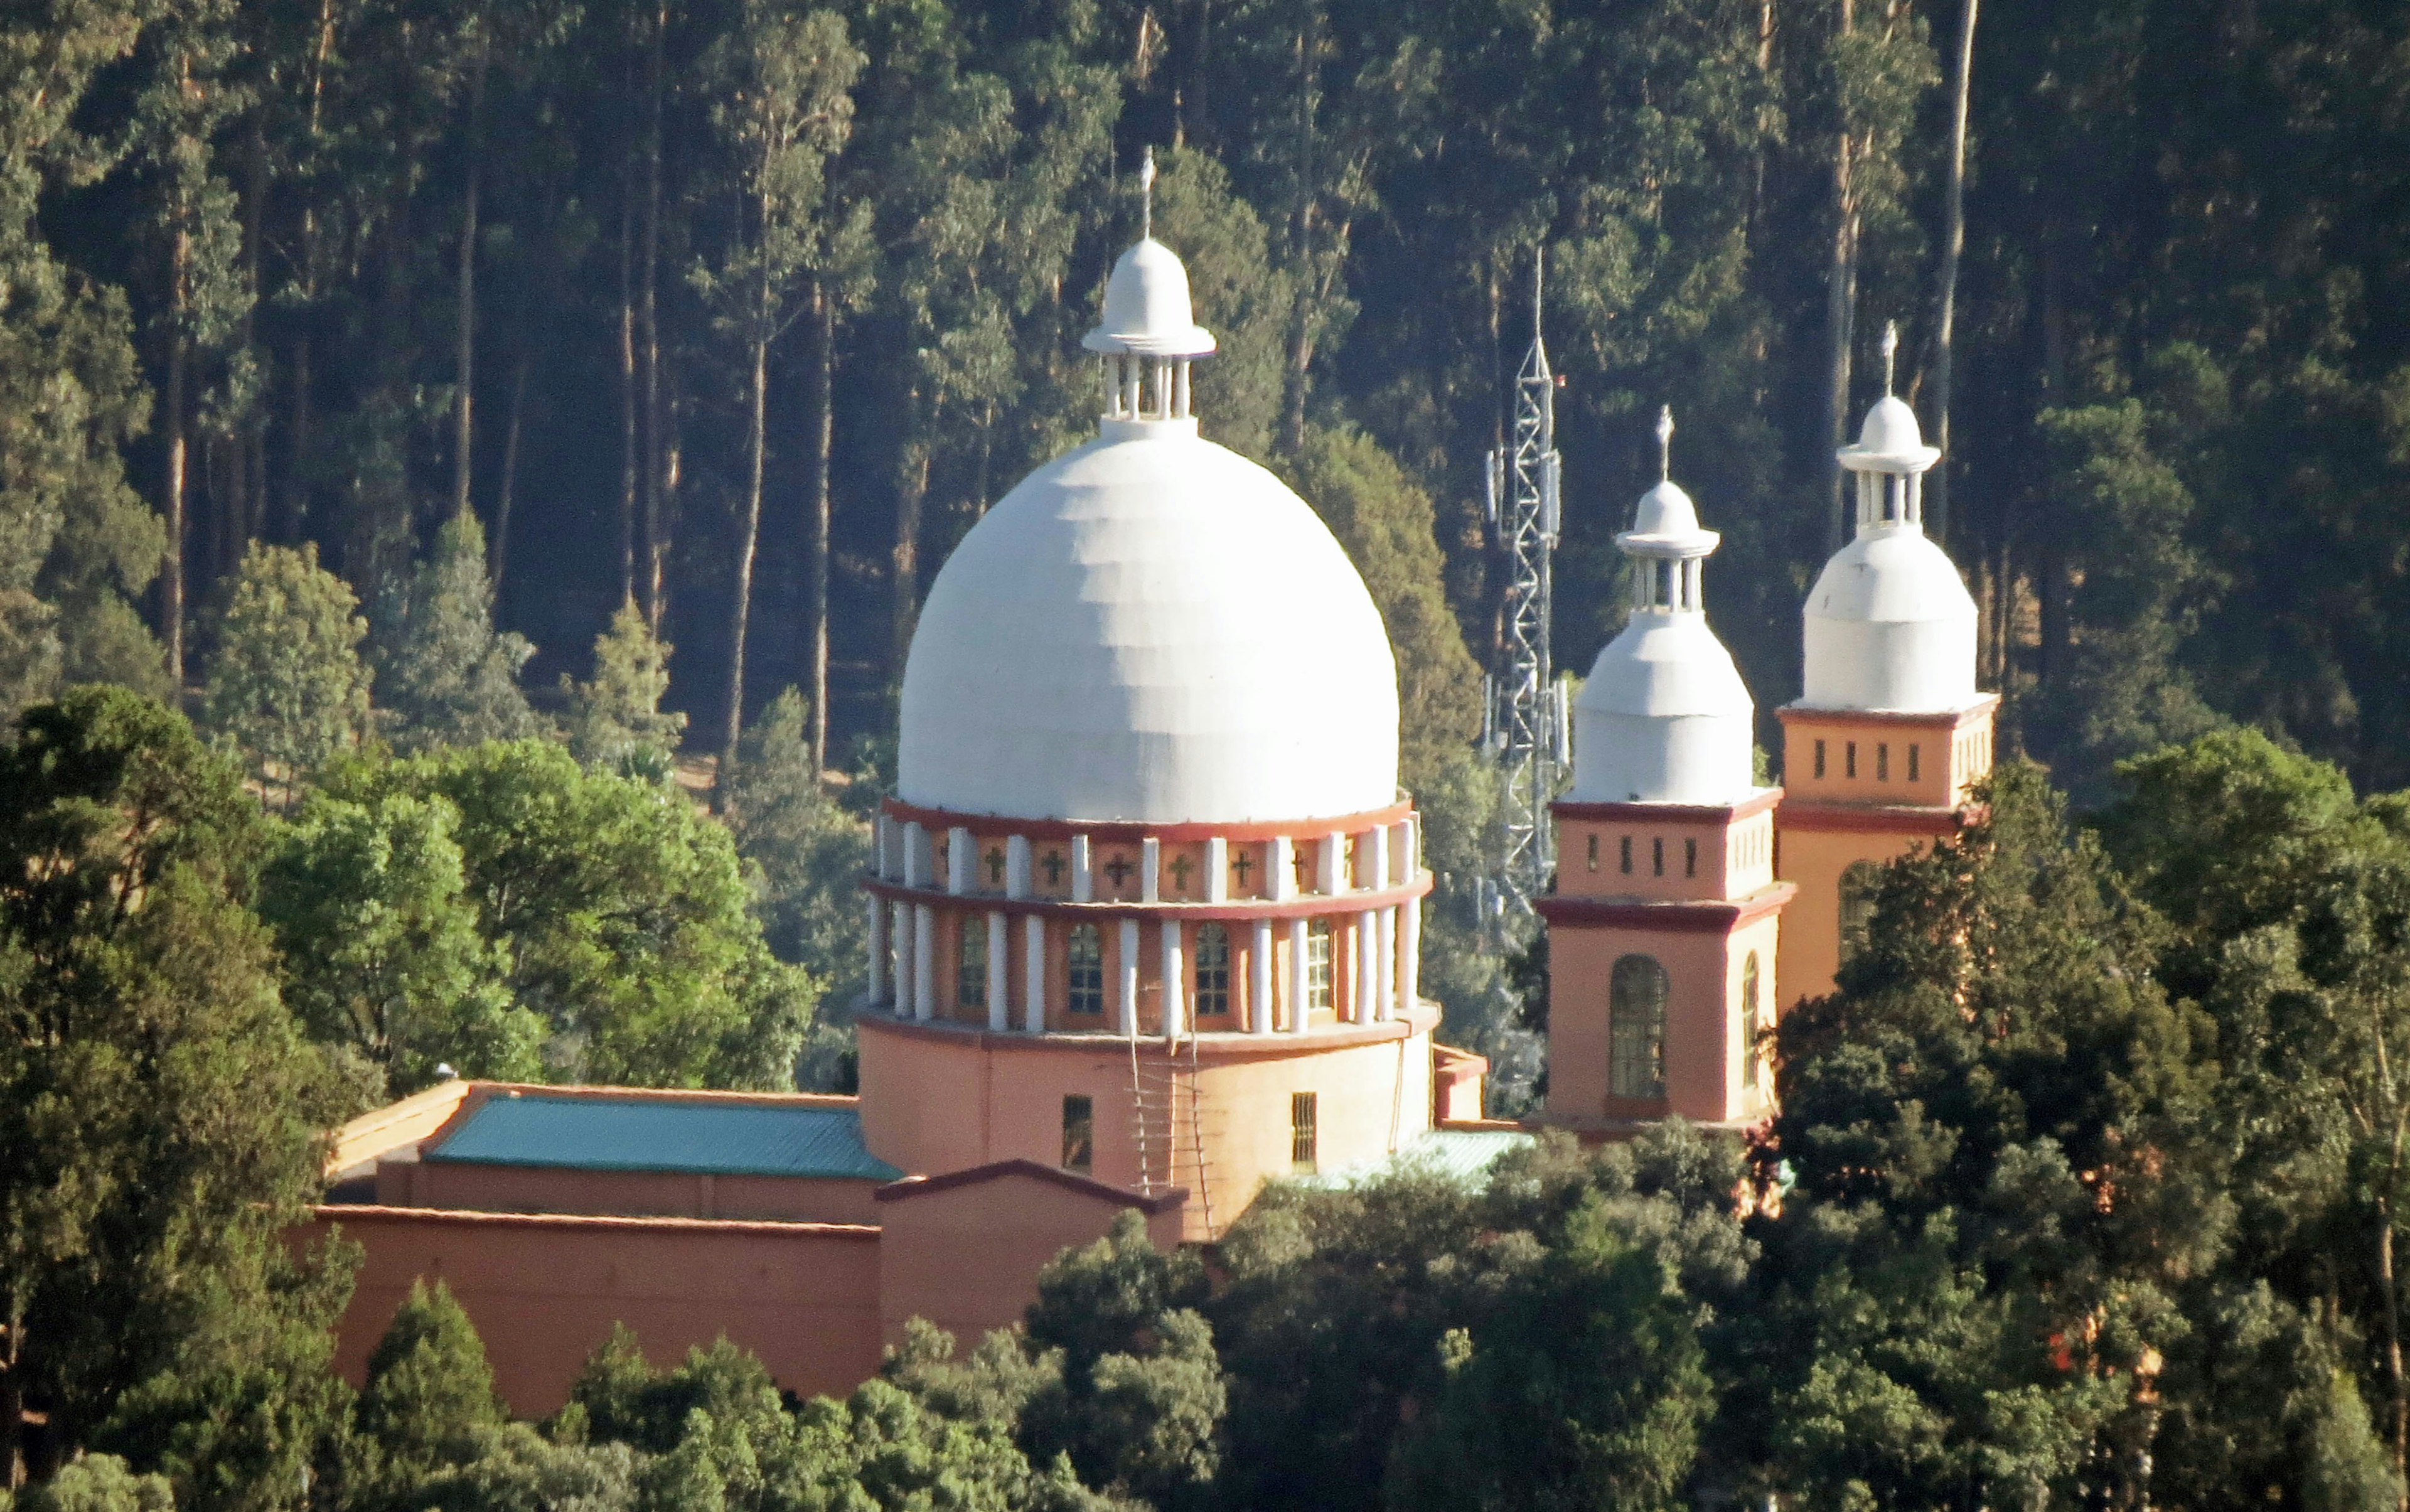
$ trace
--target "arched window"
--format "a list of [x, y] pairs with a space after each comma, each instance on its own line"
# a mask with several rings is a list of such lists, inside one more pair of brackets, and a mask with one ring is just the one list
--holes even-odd
[[986, 919], [973, 914], [961, 923], [957, 982], [957, 1002], [965, 1009], [985, 1009], [988, 999], [988, 938]]
[[1845, 965], [1866, 945], [1868, 930], [1880, 881], [1880, 869], [1875, 863], [1861, 861], [1851, 864], [1841, 875], [1838, 891], [1838, 960]]
[[1761, 1074], [1761, 968], [1759, 954], [1752, 950], [1744, 960], [1741, 981], [1741, 1030], [1743, 1041], [1743, 1086], [1753, 1089], [1759, 1086]]
[[1656, 958], [1632, 953], [1615, 961], [1610, 981], [1610, 1090], [1616, 1097], [1652, 1099], [1664, 1097], [1664, 1040], [1668, 986], [1667, 974]]
[[1094, 923], [1076, 923], [1069, 933], [1067, 952], [1068, 981], [1067, 1010], [1076, 1015], [1102, 1015], [1105, 1004], [1105, 980], [1099, 929]]
[[1230, 1010], [1229, 991], [1230, 952], [1227, 926], [1216, 922], [1199, 924], [1195, 938], [1195, 1013], [1198, 1018], [1227, 1013]]

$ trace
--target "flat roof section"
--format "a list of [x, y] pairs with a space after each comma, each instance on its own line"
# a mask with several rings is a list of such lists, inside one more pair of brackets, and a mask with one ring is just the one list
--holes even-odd
[[639, 1171], [894, 1181], [905, 1173], [870, 1155], [864, 1143], [858, 1112], [852, 1109], [717, 1099], [688, 1101], [654, 1097], [551, 1095], [530, 1088], [480, 1098], [446, 1134], [420, 1149], [425, 1161], [612, 1171]]

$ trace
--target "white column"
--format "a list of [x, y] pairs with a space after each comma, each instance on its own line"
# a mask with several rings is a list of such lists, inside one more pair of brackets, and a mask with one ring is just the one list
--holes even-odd
[[1045, 920], [1041, 915], [1032, 914], [1024, 919], [1024, 1028], [1029, 1034], [1042, 1034], [1045, 1030], [1046, 991], [1049, 978]]
[[913, 971], [913, 1016], [924, 1022], [934, 1017], [935, 990], [934, 985], [935, 924], [934, 909], [924, 903], [914, 907]]
[[1006, 856], [1006, 893], [1009, 897], [1018, 899], [1029, 897], [1032, 891], [1032, 850], [1028, 836], [1015, 834], [1008, 838]]
[[967, 894], [973, 890], [976, 856], [972, 836], [965, 827], [957, 826], [949, 830], [949, 848], [946, 890], [954, 894]]
[[890, 938], [894, 981], [893, 1010], [900, 1016], [910, 1013], [913, 1001], [913, 938], [912, 911], [910, 905], [897, 903], [892, 906]]
[[1140, 948], [1140, 933], [1139, 922], [1134, 919], [1123, 919], [1119, 933], [1119, 993], [1118, 1010], [1121, 1033], [1127, 1039], [1135, 1039], [1138, 1032], [1139, 954]]
[[1410, 1011], [1418, 1005], [1419, 938], [1422, 903], [1416, 899], [1401, 906], [1398, 948], [1398, 967], [1400, 988], [1400, 1005], [1401, 1011]]
[[1206, 841], [1204, 849], [1204, 863], [1205, 872], [1203, 895], [1206, 902], [1216, 903], [1227, 901], [1228, 860], [1227, 839], [1214, 836]]
[[1299, 918], [1290, 921], [1290, 965], [1288, 986], [1288, 1003], [1291, 1033], [1300, 1035], [1307, 1033], [1310, 1026], [1310, 997], [1308, 981], [1307, 943], [1309, 925], [1307, 919]]
[[905, 885], [919, 888], [928, 886], [931, 879], [929, 836], [923, 826], [916, 821], [905, 824], [902, 838], [902, 861]]
[[882, 899], [873, 896], [868, 904], [867, 965], [867, 1000], [874, 1005], [886, 1002], [889, 944], [886, 926], [887, 906]]
[[876, 874], [883, 880], [897, 880], [897, 868], [894, 856], [895, 827], [890, 818], [883, 810], [874, 816]]
[[1411, 884], [1416, 878], [1419, 870], [1418, 839], [1415, 820], [1411, 817], [1391, 826], [1390, 849], [1392, 880], [1396, 885]]
[[1379, 910], [1375, 959], [1374, 1022], [1386, 1022], [1395, 1015], [1395, 994], [1397, 980], [1397, 909], [1393, 906]]
[[1000, 911], [991, 911], [987, 917], [987, 993], [988, 1025], [991, 1031], [1001, 1033], [1009, 1030], [1009, 932], [1008, 916]]
[[1325, 836], [1321, 844], [1317, 868], [1320, 891], [1328, 894], [1337, 894], [1347, 890], [1347, 880], [1344, 870], [1345, 836], [1336, 833]]
[[1272, 998], [1272, 971], [1273, 939], [1271, 921], [1260, 918], [1254, 923], [1250, 954], [1249, 1004], [1252, 1032], [1258, 1035], [1270, 1035], [1274, 1027], [1274, 1006]]
[[1072, 901], [1084, 903], [1093, 901], [1093, 877], [1090, 838], [1084, 835], [1075, 835], [1071, 839]]
[[1161, 841], [1154, 837], [1146, 837], [1141, 842], [1140, 875], [1140, 902], [1154, 903], [1160, 900]]
[[1360, 884], [1370, 890], [1380, 890], [1389, 885], [1388, 830], [1387, 826], [1375, 826], [1359, 837], [1359, 859], [1362, 874]]
[[1275, 901], [1286, 900], [1296, 895], [1295, 874], [1295, 841], [1288, 836], [1277, 836], [1268, 844], [1265, 863], [1268, 869], [1265, 895]]
[[1376, 1022], [1379, 998], [1378, 982], [1380, 972], [1377, 915], [1376, 910], [1366, 910], [1357, 915], [1356, 946], [1357, 971], [1350, 1021], [1359, 1025]]
[[1162, 1028], [1167, 1041], [1177, 1041], [1183, 1034], [1184, 1013], [1182, 927], [1178, 920], [1167, 920], [1161, 923]]

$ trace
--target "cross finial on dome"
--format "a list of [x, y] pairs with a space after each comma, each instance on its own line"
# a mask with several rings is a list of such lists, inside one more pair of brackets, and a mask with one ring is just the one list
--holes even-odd
[[1661, 481], [1670, 481], [1670, 443], [1676, 429], [1670, 404], [1662, 406], [1654, 431], [1660, 446], [1661, 461]]
[[1880, 346], [1884, 363], [1885, 394], [1888, 398], [1895, 392], [1895, 360], [1898, 343], [1898, 334], [1896, 321], [1887, 321]]
[[1152, 190], [1157, 175], [1153, 149], [1150, 144], [1144, 150], [1139, 176], [1141, 192], [1142, 239], [1152, 239]]

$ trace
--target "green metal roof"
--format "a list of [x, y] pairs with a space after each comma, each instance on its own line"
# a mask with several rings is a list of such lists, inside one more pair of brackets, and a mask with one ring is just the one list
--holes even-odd
[[1431, 1129], [1416, 1136], [1391, 1156], [1306, 1180], [1308, 1185], [1334, 1187], [1352, 1186], [1408, 1164], [1475, 1185], [1486, 1180], [1490, 1167], [1508, 1151], [1533, 1143], [1535, 1135], [1517, 1129]]
[[730, 1100], [550, 1096], [523, 1092], [487, 1097], [440, 1143], [422, 1148], [422, 1160], [595, 1170], [895, 1180], [903, 1173], [870, 1155], [864, 1144], [858, 1112], [850, 1109]]

